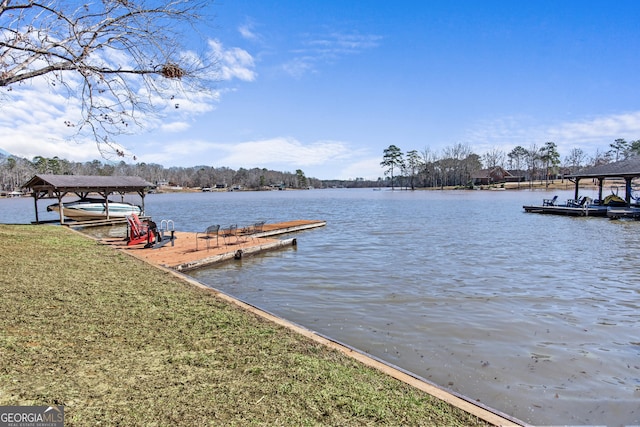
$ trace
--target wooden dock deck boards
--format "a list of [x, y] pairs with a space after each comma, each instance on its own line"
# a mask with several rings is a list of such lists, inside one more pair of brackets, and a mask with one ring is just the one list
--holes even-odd
[[238, 243], [226, 244], [224, 239], [220, 236], [216, 247], [216, 239], [209, 239], [209, 248], [207, 248], [207, 240], [203, 238], [204, 234], [199, 233], [175, 231], [175, 238], [173, 246], [170, 242], [159, 248], [146, 248], [142, 245], [127, 246], [123, 238], [116, 238], [100, 239], [102, 243], [108, 244], [119, 248], [136, 257], [152, 264], [170, 268], [180, 271], [185, 271], [214, 264], [232, 259], [238, 259], [248, 255], [289, 246], [293, 246], [297, 244], [296, 238], [278, 239], [273, 236], [325, 226], [326, 221], [310, 220], [296, 220], [287, 222], [264, 224], [263, 232], [248, 236], [240, 235]]
[[570, 207], [559, 205], [546, 206], [536, 205], [524, 205], [523, 208], [525, 212], [534, 213], [558, 215], [577, 216], [607, 217], [607, 209], [599, 206], [597, 207]]

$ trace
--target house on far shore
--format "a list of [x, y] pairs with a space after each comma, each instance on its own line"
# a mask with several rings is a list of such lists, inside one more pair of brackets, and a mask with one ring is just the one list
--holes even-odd
[[502, 183], [509, 182], [517, 182], [521, 180], [521, 177], [515, 176], [510, 173], [510, 172], [499, 166], [497, 166], [492, 168], [479, 170], [472, 174], [471, 178], [474, 185], [486, 185]]

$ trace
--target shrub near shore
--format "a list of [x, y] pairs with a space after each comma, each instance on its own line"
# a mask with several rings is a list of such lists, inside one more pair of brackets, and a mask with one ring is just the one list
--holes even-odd
[[481, 420], [347, 357], [223, 301], [211, 294], [109, 247], [102, 246], [63, 227], [0, 225], [1, 257], [4, 273], [0, 278], [4, 300], [0, 318], [0, 405], [65, 405], [66, 425], [275, 425], [486, 425]]

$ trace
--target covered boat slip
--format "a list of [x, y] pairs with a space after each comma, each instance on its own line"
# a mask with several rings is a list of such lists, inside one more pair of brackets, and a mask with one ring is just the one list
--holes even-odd
[[58, 202], [60, 218], [60, 223], [64, 224], [65, 220], [64, 207], [62, 199], [71, 192], [81, 199], [86, 199], [88, 195], [94, 193], [99, 195], [105, 204], [105, 217], [109, 220], [109, 194], [120, 194], [122, 198], [126, 193], [137, 193], [142, 200], [141, 205], [142, 212], [144, 212], [144, 200], [147, 189], [154, 185], [139, 177], [131, 176], [94, 176], [39, 174], [30, 179], [23, 187], [31, 190], [34, 199], [35, 213], [35, 223], [40, 223], [38, 212], [38, 200], [55, 198]]
[[[638, 206], [633, 197], [633, 180], [640, 177], [640, 156], [634, 156], [622, 161], [586, 168], [578, 173], [565, 177], [575, 183], [574, 200], [563, 204], [545, 200], [541, 205], [528, 205], [522, 206], [526, 212], [575, 216], [592, 216], [616, 218], [640, 218], [637, 211]], [[579, 189], [580, 181], [586, 179], [597, 181], [598, 195], [597, 200], [589, 200], [579, 197]], [[620, 182], [624, 188], [624, 199], [610, 195], [603, 194], [605, 181]], [[615, 196], [617, 196], [618, 185], [612, 185], [616, 190]]]

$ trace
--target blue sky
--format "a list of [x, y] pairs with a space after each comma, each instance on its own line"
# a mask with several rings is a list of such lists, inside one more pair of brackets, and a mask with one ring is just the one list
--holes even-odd
[[[436, 154], [456, 144], [466, 144], [478, 155], [497, 148], [507, 152], [519, 144], [526, 148], [554, 141], [563, 159], [572, 148], [581, 148], [589, 155], [607, 150], [614, 139], [640, 140], [640, 26], [640, 1], [514, 1], [378, 1], [219, 0], [210, 8], [213, 19], [205, 29], [204, 45], [216, 53], [222, 70], [214, 97], [193, 97], [182, 100], [180, 110], [166, 109], [163, 117], [151, 119], [142, 132], [119, 141], [138, 161], [173, 166], [256, 167], [287, 171], [303, 170], [308, 177], [351, 179], [358, 177], [376, 179], [384, 175], [380, 163], [384, 149], [393, 143], [404, 151], [428, 149]], [[54, 156], [80, 161], [100, 158], [94, 143], [65, 143], [60, 109], [49, 111], [52, 104], [42, 90], [34, 91], [0, 108], [0, 147], [14, 154], [30, 158], [35, 155]]]

